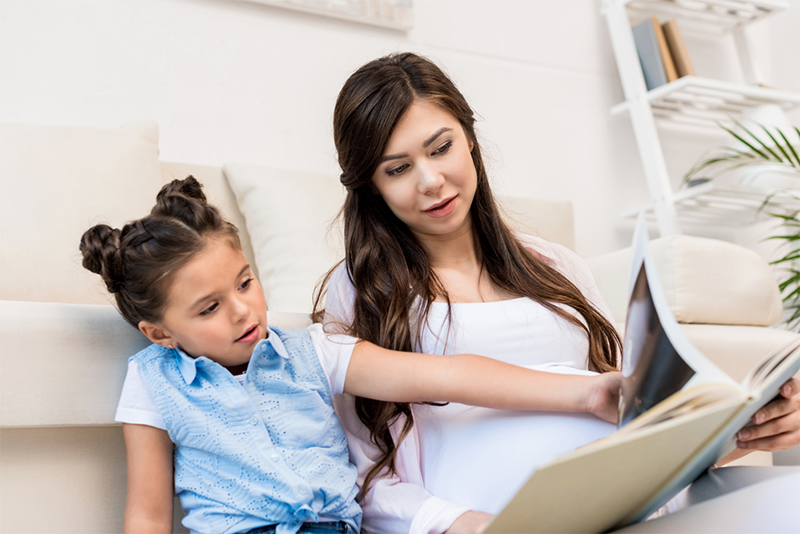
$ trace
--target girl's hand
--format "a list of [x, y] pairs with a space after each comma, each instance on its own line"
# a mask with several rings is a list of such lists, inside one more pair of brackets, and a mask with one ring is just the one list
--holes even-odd
[[471, 511], [458, 517], [451, 526], [444, 534], [478, 534], [483, 531], [494, 516], [485, 512]]
[[588, 379], [588, 388], [585, 394], [585, 411], [591, 413], [604, 420], [613, 423], [617, 423], [619, 411], [619, 401], [622, 376], [621, 372], [607, 372]]
[[781, 387], [779, 396], [768, 404], [754, 415], [752, 420], [755, 425], [741, 430], [738, 435], [737, 447], [749, 451], [758, 450], [772, 452], [788, 449], [800, 443], [800, 380], [792, 378]]

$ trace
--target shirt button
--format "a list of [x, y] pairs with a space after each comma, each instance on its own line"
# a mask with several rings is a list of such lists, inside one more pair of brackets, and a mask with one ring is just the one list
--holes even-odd
[[303, 495], [305, 495], [308, 491], [306, 487], [302, 486], [299, 489], [299, 493]]
[[280, 460], [280, 456], [277, 454], [272, 454], [270, 457], [271, 460], [276, 463]]
[[254, 416], [250, 418], [249, 423], [253, 426], [257, 426], [259, 422], [257, 417]]

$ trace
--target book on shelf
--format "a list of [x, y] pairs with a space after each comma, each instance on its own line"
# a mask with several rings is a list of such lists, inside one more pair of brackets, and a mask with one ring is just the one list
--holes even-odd
[[675, 68], [678, 78], [689, 75], [696, 75], [681, 33], [675, 19], [670, 19], [662, 25], [663, 33], [667, 43]]
[[677, 79], [677, 75], [663, 30], [656, 17], [650, 17], [632, 28], [635, 45], [648, 91]]
[[779, 388], [800, 369], [800, 337], [760, 362], [741, 383], [737, 383], [708, 359], [688, 341], [673, 316], [659, 283], [650, 251], [643, 215], [636, 229], [630, 296], [624, 339], [619, 427], [616, 432], [537, 468], [485, 530], [486, 534], [520, 533], [603, 532], [645, 519], [733, 449], [737, 432], [749, 424], [755, 412], [778, 395]]

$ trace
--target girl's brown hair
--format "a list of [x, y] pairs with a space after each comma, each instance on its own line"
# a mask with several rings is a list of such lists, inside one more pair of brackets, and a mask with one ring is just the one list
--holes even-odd
[[83, 234], [80, 244], [84, 268], [101, 276], [109, 292], [113, 294], [121, 315], [135, 328], [143, 321], [157, 323], [161, 321], [167, 303], [168, 289], [177, 270], [204, 248], [209, 237], [225, 238], [233, 247], [241, 247], [236, 227], [224, 219], [215, 207], [207, 203], [201, 184], [194, 177], [190, 176], [183, 180], [174, 180], [159, 191], [155, 205], [148, 216], [128, 223], [119, 230], [104, 224], [94, 226]]
[[[345, 83], [337, 99], [334, 114], [334, 138], [347, 196], [343, 210], [347, 273], [355, 289], [353, 323], [346, 326], [350, 334], [389, 349], [411, 351], [419, 346], [420, 325], [425, 319], [432, 302], [438, 297], [450, 302], [446, 290], [433, 271], [426, 252], [404, 223], [397, 218], [370, 185], [395, 125], [416, 100], [435, 103], [458, 120], [472, 145], [472, 159], [477, 172], [477, 188], [470, 212], [475, 244], [483, 268], [496, 286], [507, 293], [528, 297], [585, 331], [589, 340], [589, 362], [594, 369], [603, 372], [616, 369], [620, 340], [614, 328], [565, 276], [523, 246], [504, 222], [491, 191], [474, 126], [474, 113], [452, 81], [431, 61], [412, 53], [399, 53], [376, 59], [357, 70]], [[356, 411], [382, 455], [366, 476], [361, 495], [365, 494], [374, 478], [384, 470], [393, 470], [398, 445], [413, 426], [413, 415], [409, 404], [382, 402], [358, 397], [355, 403]], [[332, 269], [317, 290], [314, 318], [322, 318], [321, 304]], [[395, 442], [392, 437], [390, 426], [401, 418], [406, 418]], [[581, 320], [558, 306], [567, 305], [579, 313]], [[421, 297], [422, 309], [415, 305]]]

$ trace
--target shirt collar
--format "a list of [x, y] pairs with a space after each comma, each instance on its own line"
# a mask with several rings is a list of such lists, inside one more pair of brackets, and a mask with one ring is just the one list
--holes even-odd
[[[251, 358], [251, 363], [257, 356], [267, 356], [270, 352], [270, 346], [277, 355], [284, 359], [288, 359], [288, 353], [280, 338], [275, 331], [267, 327], [268, 334], [267, 338], [258, 342], [254, 348]], [[185, 353], [181, 348], [172, 349], [177, 356], [179, 371], [187, 384], [191, 384], [195, 379], [197, 372], [197, 366], [200, 361], [212, 361], [204, 356], [194, 358]]]

